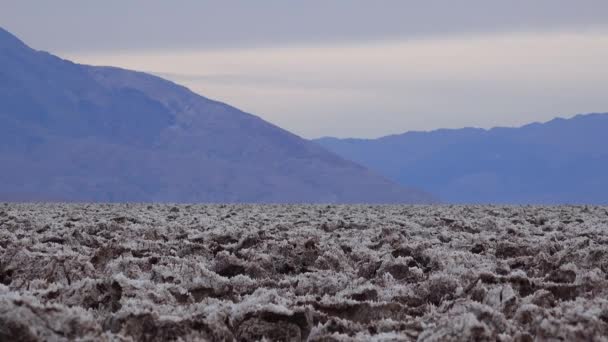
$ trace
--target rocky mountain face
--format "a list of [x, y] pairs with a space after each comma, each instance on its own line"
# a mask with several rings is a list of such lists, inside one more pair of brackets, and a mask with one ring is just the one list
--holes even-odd
[[98, 67], [76, 64], [44, 52], [33, 50], [8, 32], [0, 28], [0, 200], [35, 200], [82, 201], [239, 202], [416, 203], [433, 202], [433, 197], [422, 191], [403, 187], [356, 164], [338, 156], [313, 143], [233, 107], [198, 95], [181, 86], [148, 74], [109, 67]]
[[452, 203], [562, 204], [569, 203], [608, 204], [608, 128], [608, 114], [588, 114], [566, 119], [559, 118], [545, 123], [535, 123], [516, 128], [494, 128], [489, 130], [470, 128], [424, 132], [412, 132], [370, 140], [325, 138], [317, 140], [320, 145], [344, 157], [357, 162], [402, 184], [415, 184], [439, 196], [442, 201]]

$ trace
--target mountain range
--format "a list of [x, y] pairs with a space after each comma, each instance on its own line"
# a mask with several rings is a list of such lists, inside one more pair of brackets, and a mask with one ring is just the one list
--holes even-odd
[[109, 67], [97, 67], [77, 64], [29, 47], [9, 32], [0, 27], [0, 200], [41, 201], [153, 202], [350, 203], [429, 203], [435, 201], [434, 197], [422, 191], [402, 186], [322, 148], [318, 144], [301, 138], [252, 115], [226, 104], [206, 98], [172, 82], [144, 73]]
[[411, 132], [374, 139], [348, 139], [326, 138], [309, 141], [229, 105], [203, 97], [179, 85], [149, 74], [116, 68], [81, 65], [31, 48], [0, 27], [0, 200], [27, 201], [156, 202], [340, 203], [434, 203], [438, 200], [448, 203], [563, 204], [573, 203], [608, 204], [608, 114], [590, 114], [515, 127], [444, 129], [427, 132]]
[[427, 132], [411, 132], [374, 139], [348, 139], [322, 138], [315, 141], [320, 145], [348, 159], [359, 163], [403, 185], [414, 184], [437, 195], [443, 202], [480, 204], [484, 203], [509, 204], [608, 204], [608, 114], [595, 113], [575, 116], [568, 119], [559, 118], [543, 123], [535, 123], [513, 128], [500, 127], [487, 130], [478, 128], [444, 129]]

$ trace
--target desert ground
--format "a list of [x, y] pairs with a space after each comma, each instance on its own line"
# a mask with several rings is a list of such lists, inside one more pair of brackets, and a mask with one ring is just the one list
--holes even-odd
[[608, 341], [608, 208], [585, 206], [534, 207], [530, 206], [342, 206], [204, 205], [0, 204], [0, 341], [52, 341], [75, 340], [114, 341], [226, 340], [395, 341], [531, 341], [535, 340]]

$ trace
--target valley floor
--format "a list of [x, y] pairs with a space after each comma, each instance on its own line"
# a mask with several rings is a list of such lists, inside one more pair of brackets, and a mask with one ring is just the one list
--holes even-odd
[[217, 340], [383, 340], [428, 341], [557, 339], [572, 341], [606, 340], [608, 333], [608, 207], [393, 206], [310, 206], [202, 205], [0, 204], [0, 340], [36, 341], [77, 339], [118, 341]]

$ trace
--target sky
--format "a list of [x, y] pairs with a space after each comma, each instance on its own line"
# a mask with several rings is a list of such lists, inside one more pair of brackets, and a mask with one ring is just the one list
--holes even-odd
[[440, 128], [513, 126], [583, 113], [608, 111], [608, 0], [526, 0], [495, 1], [481, 0], [440, 1], [387, 0], [383, 1], [337, 0], [282, 1], [128, 0], [83, 1], [79, 0], [34, 1], [30, 0], [0, 0], [0, 25], [32, 46], [81, 63], [118, 66], [153, 73], [184, 85], [207, 97], [226, 102], [307, 138], [326, 136], [371, 138], [413, 130], [430, 130]]

